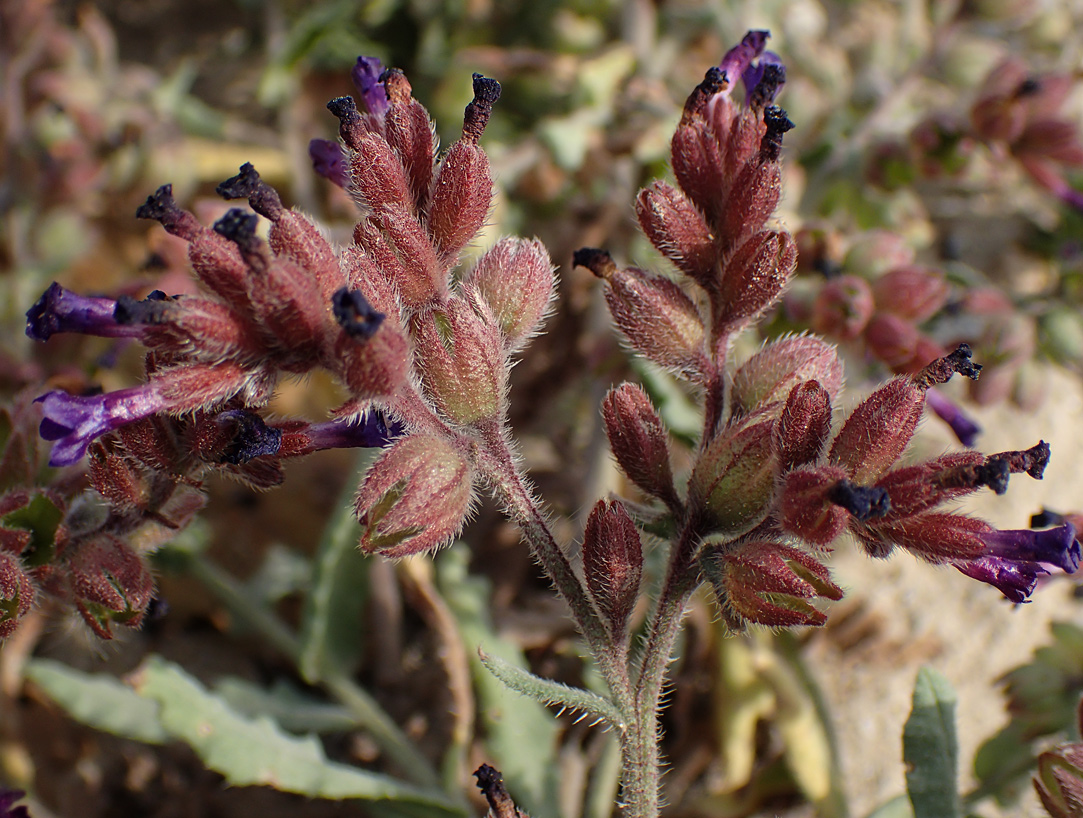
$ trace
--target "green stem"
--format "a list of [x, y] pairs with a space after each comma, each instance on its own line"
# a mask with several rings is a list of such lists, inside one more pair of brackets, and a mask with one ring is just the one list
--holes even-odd
[[[440, 780], [436, 771], [371, 695], [342, 673], [328, 672], [320, 682], [321, 686], [354, 716], [358, 723], [401, 769], [408, 779], [422, 787], [440, 788]], [[282, 621], [263, 605], [252, 599], [234, 578], [217, 566], [198, 555], [188, 554], [187, 569], [235, 614], [296, 665], [300, 658], [301, 648], [299, 639]]]

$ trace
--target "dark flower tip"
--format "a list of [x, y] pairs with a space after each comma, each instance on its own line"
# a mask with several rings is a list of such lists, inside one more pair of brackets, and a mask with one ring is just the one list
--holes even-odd
[[473, 85], [474, 97], [465, 110], [463, 130], [463, 139], [474, 143], [478, 142], [486, 127], [491, 116], [493, 106], [500, 96], [501, 88], [499, 81], [474, 73], [473, 78]]
[[788, 117], [785, 110], [777, 106], [771, 105], [764, 110], [764, 122], [766, 126], [766, 131], [762, 139], [760, 147], [761, 157], [766, 161], [777, 161], [780, 155], [784, 134], [796, 126]]
[[1030, 526], [1033, 530], [1061, 524], [1065, 521], [1065, 516], [1061, 514], [1048, 509], [1043, 508], [1041, 512], [1033, 515], [1030, 520]]
[[278, 453], [282, 442], [282, 431], [276, 428], [268, 427], [262, 417], [256, 413], [246, 410], [227, 410], [215, 416], [216, 422], [232, 427], [232, 438], [226, 447], [221, 458], [222, 462], [237, 465], [241, 465], [256, 457], [271, 456]]
[[152, 325], [161, 323], [174, 301], [162, 291], [154, 290], [142, 301], [126, 296], [122, 296], [117, 300], [113, 314], [115, 321], [122, 326]]
[[343, 96], [330, 100], [325, 107], [335, 116], [341, 120], [345, 120], [357, 114], [357, 109], [356, 104], [352, 97], [347, 96]]
[[891, 505], [888, 492], [885, 488], [857, 486], [847, 480], [841, 480], [828, 491], [827, 498], [832, 503], [841, 507], [847, 511], [856, 519], [862, 522], [875, 518], [882, 517], [889, 513], [891, 509]]
[[114, 310], [116, 302], [111, 299], [80, 296], [54, 282], [27, 312], [26, 336], [37, 341], [45, 341], [54, 334], [70, 332], [103, 337], [136, 337], [140, 333], [119, 325], [114, 319]]
[[147, 198], [146, 202], [137, 209], [136, 218], [163, 222], [176, 215], [179, 209], [173, 197], [171, 184], [166, 184], [159, 187], [156, 192]]
[[727, 88], [728, 77], [724, 70], [717, 66], [713, 66], [707, 70], [704, 78], [695, 88], [685, 102], [682, 120], [686, 122], [691, 118], [698, 115], [702, 115], [710, 99]]
[[357, 339], [366, 340], [372, 337], [386, 318], [385, 314], [372, 307], [359, 290], [352, 290], [342, 287], [332, 295], [332, 306], [334, 318], [349, 336]]
[[213, 225], [215, 232], [236, 244], [243, 253], [257, 252], [260, 245], [256, 232], [258, 224], [258, 216], [239, 208], [231, 209]]
[[573, 266], [579, 266], [587, 268], [599, 278], [608, 279], [616, 270], [616, 264], [608, 251], [596, 248], [581, 248], [573, 253]]
[[283, 207], [277, 192], [263, 180], [252, 164], [247, 162], [240, 167], [240, 172], [235, 176], [219, 184], [216, 188], [216, 193], [228, 200], [247, 198], [254, 211], [273, 221], [282, 213]]
[[965, 343], [960, 345], [947, 356], [935, 360], [913, 376], [913, 381], [919, 388], [926, 389], [934, 385], [948, 382], [954, 374], [958, 373], [972, 380], [977, 380], [983, 367], [971, 361], [972, 353], [971, 347]]

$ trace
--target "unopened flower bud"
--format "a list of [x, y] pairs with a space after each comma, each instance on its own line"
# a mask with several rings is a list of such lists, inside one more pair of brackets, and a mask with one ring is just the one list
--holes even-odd
[[831, 579], [827, 568], [810, 554], [788, 545], [767, 541], [751, 541], [736, 545], [706, 546], [700, 559], [704, 574], [713, 586], [728, 624], [735, 629], [742, 629], [747, 622], [775, 627], [784, 627], [805, 625], [820, 626], [826, 621], [826, 616], [808, 601], [817, 598], [840, 600], [844, 593]]
[[628, 620], [638, 597], [642, 573], [643, 557], [640, 536], [632, 520], [619, 501], [602, 500], [595, 505], [587, 521], [582, 550], [583, 565], [587, 587], [594, 601], [603, 615], [614, 638], [619, 641], [626, 637]]
[[342, 288], [333, 298], [333, 314], [342, 331], [335, 340], [329, 367], [338, 373], [350, 390], [354, 399], [365, 400], [391, 397], [406, 380], [410, 357], [409, 344], [397, 321], [387, 323], [385, 314], [374, 309], [359, 291]]
[[864, 331], [875, 310], [874, 298], [871, 287], [864, 279], [850, 275], [842, 275], [827, 281], [814, 302], [811, 322], [812, 328], [817, 332], [841, 340], [854, 340]]
[[817, 380], [810, 380], [797, 385], [791, 390], [778, 421], [775, 433], [775, 449], [779, 467], [781, 473], [817, 461], [830, 432], [832, 412], [830, 394]]
[[636, 200], [636, 212], [641, 228], [653, 245], [682, 271], [710, 292], [717, 286], [719, 271], [718, 265], [719, 259], [710, 230], [699, 211], [681, 191], [662, 181], [655, 181], [648, 187], [640, 191]]
[[710, 222], [715, 220], [725, 203], [725, 196], [732, 180], [726, 177], [723, 145], [707, 120], [708, 103], [726, 87], [724, 74], [716, 68], [712, 68], [686, 101], [682, 119], [671, 141], [671, 164], [679, 186]]
[[264, 352], [263, 342], [256, 329], [227, 306], [215, 300], [193, 296], [166, 297], [161, 292], [156, 291], [141, 302], [122, 295], [115, 304], [114, 316], [117, 324], [142, 332], [142, 342], [149, 348], [169, 358], [182, 355], [185, 359], [213, 362], [228, 358], [255, 360]]
[[838, 397], [843, 382], [843, 369], [834, 346], [814, 336], [803, 335], [785, 338], [767, 344], [740, 367], [734, 376], [731, 392], [733, 415], [746, 414], [786, 400], [794, 387], [803, 382], [815, 380], [824, 388], [832, 402]]
[[795, 243], [790, 233], [763, 231], [747, 239], [736, 251], [726, 266], [719, 288], [718, 298], [713, 301], [714, 312], [712, 330], [715, 335], [736, 331], [745, 326], [776, 302], [796, 267], [797, 256]]
[[492, 200], [492, 185], [488, 157], [478, 144], [500, 92], [499, 82], [474, 74], [474, 99], [466, 108], [462, 137], [449, 149], [435, 175], [429, 213], [428, 226], [445, 270], [452, 266], [467, 243], [473, 239], [485, 222]]
[[798, 469], [785, 474], [776, 507], [781, 528], [786, 532], [816, 546], [829, 546], [845, 529], [849, 520], [849, 513], [830, 499], [835, 486], [847, 478], [845, 472], [835, 467], [815, 467]]
[[502, 342], [491, 313], [485, 319], [462, 299], [452, 299], [442, 312], [415, 316], [413, 327], [416, 345], [419, 350], [418, 365], [425, 390], [443, 414], [456, 423], [469, 424], [481, 420], [494, 418], [502, 414], [507, 376], [507, 366]]
[[399, 157], [390, 146], [384, 136], [378, 133], [368, 132], [359, 138], [353, 154], [348, 159], [351, 184], [349, 190], [363, 207], [374, 210], [387, 207], [398, 209], [408, 213], [413, 212], [414, 202], [405, 170]]
[[948, 301], [949, 287], [942, 272], [919, 266], [905, 266], [890, 270], [873, 283], [872, 290], [877, 309], [918, 324], [934, 316]]
[[21, 562], [16, 555], [0, 549], [0, 639], [4, 639], [13, 634], [17, 628], [20, 621], [32, 608], [35, 598], [35, 589]]
[[587, 268], [606, 282], [606, 299], [614, 322], [634, 349], [656, 363], [692, 380], [701, 380], [711, 367], [705, 353], [705, 330], [702, 318], [696, 306], [677, 284], [667, 279], [650, 275], [635, 268], [619, 269], [606, 251], [584, 248], [575, 253], [573, 263]]
[[412, 435], [396, 441], [371, 467], [362, 484], [356, 503], [356, 511], [363, 528], [360, 546], [367, 552], [377, 552], [389, 558], [398, 558], [434, 550], [449, 543], [459, 532], [470, 510], [473, 494], [474, 469], [465, 456], [446, 439], [425, 435]]
[[381, 266], [384, 273], [390, 280], [405, 307], [410, 310], [426, 309], [443, 301], [448, 294], [448, 277], [425, 230], [416, 217], [400, 206], [387, 206], [374, 211], [370, 217], [371, 227], [381, 231], [390, 242], [390, 247], [373, 247], [373, 254], [378, 264], [390, 252], [396, 257], [393, 263]]
[[912, 359], [917, 349], [919, 332], [911, 321], [890, 313], [877, 312], [871, 318], [864, 331], [865, 342], [873, 356], [891, 368], [897, 370]]
[[508, 350], [518, 349], [536, 332], [553, 298], [555, 282], [553, 267], [544, 245], [538, 240], [507, 238], [499, 241], [483, 255], [464, 279], [464, 284], [474, 287], [491, 310], [505, 336]]
[[113, 638], [112, 625], [118, 624], [134, 628], [140, 625], [153, 595], [154, 581], [143, 559], [120, 540], [108, 535], [102, 535], [90, 540], [79, 542], [73, 549], [67, 565], [71, 592], [77, 608], [89, 626], [101, 639]]
[[753, 234], [762, 229], [767, 220], [773, 213], [781, 196], [781, 169], [776, 158], [761, 162], [754, 161], [747, 164], [734, 180], [718, 222], [720, 245], [727, 249], [737, 246], [742, 238]]
[[433, 174], [436, 143], [433, 126], [426, 110], [412, 95], [412, 88], [402, 71], [392, 69], [386, 72], [384, 82], [391, 102], [384, 116], [385, 135], [389, 144], [398, 155], [403, 165], [414, 201], [415, 213], [422, 213], [427, 211]]
[[674, 487], [669, 455], [666, 428], [652, 406], [646, 393], [637, 385], [625, 383], [609, 392], [602, 405], [603, 418], [610, 446], [621, 468], [633, 483], [645, 492], [661, 499], [671, 507], [679, 507], [680, 502]]
[[689, 504], [695, 511], [703, 514], [711, 530], [731, 539], [749, 531], [766, 518], [774, 493], [776, 461], [773, 450], [774, 420], [737, 425], [722, 429], [697, 459], [689, 483]]

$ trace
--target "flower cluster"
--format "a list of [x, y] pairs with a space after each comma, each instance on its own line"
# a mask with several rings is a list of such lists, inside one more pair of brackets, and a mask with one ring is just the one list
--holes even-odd
[[[638, 194], [637, 215], [648, 238], [700, 294], [692, 297], [680, 284], [635, 268], [622, 269], [602, 250], [581, 249], [575, 259], [604, 280], [612, 319], [634, 350], [704, 392], [704, 429], [684, 498], [674, 485], [664, 425], [640, 388], [625, 383], [608, 395], [603, 412], [611, 445], [620, 467], [640, 489], [664, 503], [682, 534], [670, 563], [670, 582], [697, 572], [713, 585], [727, 621], [736, 628], [750, 622], [779, 626], [822, 623], [825, 617], [810, 600], [841, 597], [819, 555], [846, 530], [873, 556], [885, 557], [897, 546], [996, 586], [1012, 601], [1023, 601], [1049, 566], [1073, 572], [1081, 557], [1071, 524], [1045, 531], [998, 531], [982, 521], [943, 509], [946, 503], [986, 486], [1001, 494], [1011, 473], [1025, 472], [1039, 479], [1049, 455], [1048, 446], [988, 456], [969, 451], [910, 466], [896, 465], [915, 432], [931, 388], [959, 373], [977, 379], [979, 369], [965, 344], [948, 355], [918, 337], [897, 352], [899, 367], [914, 374], [894, 378], [858, 405], [833, 435], [832, 420], [842, 383], [842, 369], [832, 346], [810, 335], [772, 341], [734, 372], [728, 371], [730, 340], [777, 302], [796, 265], [795, 242], [788, 232], [767, 225], [780, 196], [780, 150], [783, 133], [793, 125], [773, 103], [786, 74], [775, 58], [762, 55], [766, 32], [751, 32], [690, 95], [672, 144], [672, 164], [678, 187], [657, 181]], [[856, 333], [865, 332], [878, 307], [888, 328], [921, 319], [943, 303], [946, 289], [934, 273], [908, 267], [884, 278], [880, 298], [862, 281], [866, 314], [854, 317], [824, 301], [820, 313], [835, 327], [860, 318]], [[634, 569], [628, 535], [612, 524], [608, 558]], [[746, 105], [738, 106], [731, 98], [736, 76], [746, 82]], [[899, 331], [873, 333], [898, 346]], [[909, 293], [905, 300], [893, 299], [887, 289]]]

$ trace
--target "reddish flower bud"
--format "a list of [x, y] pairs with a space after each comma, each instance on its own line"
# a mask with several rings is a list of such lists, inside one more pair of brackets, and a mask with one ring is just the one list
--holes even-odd
[[714, 246], [714, 239], [703, 217], [692, 203], [681, 191], [662, 181], [656, 181], [648, 187], [640, 191], [636, 200], [636, 212], [641, 228], [653, 245], [682, 271], [710, 292], [714, 292], [719, 276], [719, 255]]
[[762, 229], [766, 221], [773, 213], [781, 196], [781, 171], [778, 161], [751, 161], [742, 169], [734, 180], [718, 222], [720, 246], [726, 249], [736, 247], [742, 239]]
[[138, 627], [153, 596], [154, 586], [153, 578], [142, 558], [121, 541], [108, 535], [81, 542], [70, 550], [67, 566], [71, 594], [77, 608], [87, 623], [98, 636], [104, 639], [112, 639], [112, 624], [119, 624], [133, 628]]
[[811, 323], [814, 331], [842, 340], [853, 340], [860, 336], [875, 311], [874, 297], [870, 285], [863, 279], [849, 274], [828, 280], [814, 302]]
[[[448, 302], [444, 311], [416, 316], [412, 325], [416, 345], [419, 350], [418, 365], [425, 390], [443, 414], [456, 423], [465, 424], [496, 417], [503, 413], [507, 378], [507, 364], [495, 320], [491, 314], [483, 316], [463, 300], [456, 298]], [[488, 309], [480, 304], [475, 306], [484, 313]]]
[[826, 546], [835, 540], [847, 526], [849, 515], [846, 510], [832, 501], [831, 497], [834, 487], [846, 478], [845, 472], [835, 467], [819, 467], [794, 470], [786, 474], [776, 506], [779, 524], [784, 531], [815, 545]]
[[537, 330], [549, 307], [554, 295], [555, 278], [552, 264], [544, 245], [538, 240], [507, 238], [499, 241], [483, 255], [464, 279], [464, 285], [474, 287], [491, 310], [505, 336], [507, 349], [512, 350], [520, 348]]
[[892, 516], [855, 527], [854, 532], [872, 557], [885, 557], [894, 546], [905, 548], [916, 556], [933, 563], [941, 563], [952, 560], [970, 560], [981, 556], [985, 550], [985, 536], [996, 531], [993, 527], [981, 520], [961, 515], [938, 512], [929, 512], [895, 520]]
[[433, 182], [433, 190], [429, 213], [428, 226], [444, 269], [452, 267], [461, 251], [483, 226], [492, 201], [492, 185], [488, 158], [478, 144], [500, 91], [499, 82], [474, 74], [474, 98], [466, 110], [462, 138], [451, 147], [441, 163]]
[[877, 309], [916, 323], [924, 322], [937, 313], [947, 303], [949, 288], [943, 273], [932, 269], [916, 266], [907, 266], [891, 270], [875, 281], [872, 288]]
[[401, 160], [381, 134], [369, 132], [359, 138], [352, 156], [348, 157], [348, 164], [351, 184], [349, 189], [360, 205], [367, 209], [394, 208], [410, 213], [415, 204]]
[[818, 459], [830, 432], [832, 412], [830, 394], [818, 381], [812, 380], [797, 385], [791, 390], [778, 421], [775, 432], [775, 450], [781, 474]]
[[741, 329], [775, 303], [796, 267], [797, 256], [795, 243], [790, 233], [763, 231], [751, 237], [740, 246], [727, 264], [720, 284], [718, 298], [713, 300], [714, 311], [712, 333], [717, 337]]
[[372, 337], [365, 339], [344, 329], [335, 340], [330, 365], [339, 375], [350, 391], [355, 400], [365, 401], [379, 399], [390, 399], [407, 380], [410, 358], [410, 345], [408, 339], [396, 326], [383, 325]]
[[834, 346], [817, 337], [804, 335], [790, 337], [769, 343], [742, 365], [735, 374], [731, 390], [731, 402], [734, 416], [751, 413], [787, 399], [794, 387], [803, 382], [815, 380], [825, 389], [831, 402], [837, 398], [843, 382], [843, 370]]
[[587, 521], [582, 550], [584, 572], [587, 586], [592, 598], [603, 615], [615, 641], [623, 641], [627, 634], [627, 622], [638, 597], [642, 572], [643, 558], [641, 541], [638, 530], [620, 502], [603, 500], [595, 505]]
[[854, 482], [861, 484], [873, 483], [894, 464], [911, 440], [924, 407], [924, 390], [908, 378], [895, 378], [874, 392], [853, 410], [836, 437], [829, 454], [830, 462], [843, 468]]
[[919, 335], [918, 331], [912, 322], [891, 313], [877, 312], [872, 317], [865, 329], [864, 338], [871, 353], [879, 360], [893, 369], [903, 366], [912, 359], [917, 349]]
[[773, 450], [775, 421], [769, 420], [748, 424], [738, 424], [721, 430], [698, 457], [689, 482], [689, 505], [706, 518], [711, 531], [733, 538], [751, 530], [766, 517], [774, 494], [776, 462]]
[[636, 268], [618, 269], [609, 254], [603, 251], [584, 248], [575, 253], [573, 263], [579, 266], [585, 266], [606, 282], [606, 300], [614, 322], [634, 349], [647, 358], [687, 379], [701, 381], [712, 368], [705, 351], [705, 329], [698, 309], [678, 285], [668, 279], [652, 276]]
[[1024, 63], [1016, 58], [1009, 58], [994, 68], [986, 78], [971, 112], [971, 123], [975, 136], [985, 141], [1012, 142], [1021, 134], [1026, 124], [1027, 114], [1027, 87], [1031, 81]]
[[674, 486], [669, 457], [667, 430], [651, 404], [647, 395], [639, 386], [625, 382], [607, 394], [602, 406], [603, 417], [610, 446], [621, 468], [633, 483], [645, 492], [661, 499], [672, 508], [681, 506]]
[[[380, 208], [371, 214], [371, 224], [382, 232], [390, 242], [391, 251], [396, 255], [396, 262], [389, 266], [381, 266], [398, 293], [404, 306], [408, 309], [415, 310], [425, 309], [444, 300], [448, 291], [448, 278], [437, 257], [431, 241], [417, 218], [400, 206]], [[380, 263], [381, 257], [374, 252], [375, 260]], [[376, 250], [385, 255], [388, 250]]]
[[392, 69], [387, 72], [385, 82], [391, 102], [384, 116], [385, 135], [389, 144], [398, 155], [404, 168], [413, 200], [415, 213], [423, 213], [427, 209], [432, 179], [436, 143], [433, 126], [425, 107], [412, 97], [412, 90], [406, 76], [400, 71]]
[[340, 260], [347, 290], [361, 292], [368, 303], [377, 311], [385, 316], [385, 321], [391, 321], [393, 325], [402, 327], [399, 321], [400, 313], [398, 297], [392, 284], [372, 257], [361, 247], [354, 244], [343, 249]]
[[827, 568], [812, 556], [794, 547], [770, 541], [751, 541], [732, 546], [705, 546], [701, 559], [704, 574], [713, 586], [728, 624], [735, 629], [741, 629], [748, 622], [775, 627], [783, 627], [804, 625], [819, 626], [824, 624], [826, 616], [807, 601], [818, 597], [834, 600], [842, 599], [843, 590], [832, 582]]
[[712, 68], [686, 101], [682, 119], [671, 141], [671, 165], [679, 185], [710, 223], [715, 220], [723, 207], [730, 180], [726, 177], [723, 145], [705, 117], [709, 101], [725, 87], [725, 76], [716, 68]]
[[20, 621], [32, 608], [35, 598], [35, 589], [20, 560], [14, 554], [0, 550], [0, 639], [4, 639], [13, 634], [17, 628]]
[[446, 439], [423, 435], [412, 435], [398, 440], [373, 464], [362, 483], [356, 503], [356, 511], [363, 528], [360, 546], [367, 553], [377, 552], [389, 558], [398, 558], [434, 550], [449, 543], [459, 532], [470, 510], [473, 496], [474, 469], [465, 456]]
[[148, 347], [166, 356], [167, 360], [174, 357], [213, 363], [226, 358], [254, 361], [264, 353], [263, 340], [252, 325], [224, 304], [202, 297], [181, 295], [174, 297], [149, 297], [141, 302], [123, 295], [116, 303], [115, 317], [118, 324], [142, 331], [142, 341]]

